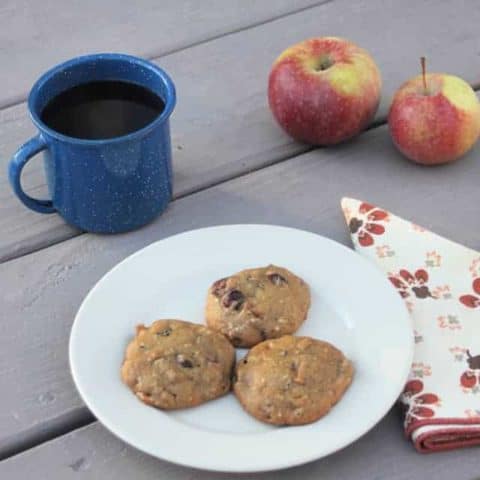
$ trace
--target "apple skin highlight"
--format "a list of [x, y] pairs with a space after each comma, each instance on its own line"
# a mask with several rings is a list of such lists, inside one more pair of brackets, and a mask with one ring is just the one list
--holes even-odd
[[478, 139], [480, 132], [480, 104], [472, 88], [464, 81], [457, 77], [444, 74], [432, 73], [426, 75], [427, 92], [424, 91], [423, 76], [420, 75], [404, 83], [394, 96], [388, 118], [389, 127], [394, 144], [407, 158], [418, 163], [428, 165], [441, 164], [451, 162], [459, 158], [469, 151]]
[[361, 132], [371, 122], [378, 108], [382, 83], [380, 73], [372, 57], [363, 49], [348, 40], [335, 37], [321, 37], [307, 40], [286, 49], [273, 64], [268, 81], [268, 97], [270, 109], [280, 126], [294, 139], [315, 145], [333, 145], [349, 139]]

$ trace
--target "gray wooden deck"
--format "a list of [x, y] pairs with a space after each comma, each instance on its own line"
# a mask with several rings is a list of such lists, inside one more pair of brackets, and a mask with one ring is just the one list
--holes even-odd
[[[87, 290], [111, 267], [130, 253], [158, 239], [193, 228], [224, 223], [274, 223], [312, 230], [349, 245], [349, 241], [339, 206], [342, 195], [368, 199], [466, 245], [480, 250], [480, 232], [478, 225], [479, 145], [461, 162], [431, 170], [408, 163], [393, 149], [384, 121], [391, 96], [400, 83], [417, 72], [418, 56], [427, 54], [431, 69], [459, 74], [475, 87], [480, 87], [479, 42], [480, 4], [474, 0], [415, 0], [251, 1], [141, 1], [131, 4], [108, 1], [71, 2], [68, 8], [58, 0], [38, 3], [25, 0], [0, 4], [0, 135], [0, 283], [2, 301], [0, 331], [0, 479], [189, 479], [230, 478], [181, 468], [143, 455], [116, 439], [94, 420], [78, 396], [70, 377], [67, 355], [68, 336], [74, 315]], [[171, 73], [178, 87], [179, 103], [172, 122], [176, 198], [162, 218], [137, 232], [110, 237], [81, 234], [65, 225], [58, 216], [42, 216], [26, 210], [11, 194], [5, 175], [6, 163], [16, 147], [33, 133], [24, 102], [30, 84], [49, 65], [83, 52], [119, 50], [151, 58]], [[271, 62], [284, 47], [303, 38], [325, 34], [347, 36], [371, 51], [383, 72], [384, 84], [381, 108], [371, 128], [355, 140], [338, 148], [312, 150], [289, 140], [272, 122], [266, 103], [266, 80]], [[308, 465], [276, 474], [237, 476], [231, 478], [411, 479], [424, 477], [472, 479], [480, 475], [477, 449], [420, 456], [404, 438], [396, 413], [392, 411], [374, 430], [344, 451]], [[29, 190], [38, 194], [46, 190], [40, 162], [33, 162], [24, 177]]]

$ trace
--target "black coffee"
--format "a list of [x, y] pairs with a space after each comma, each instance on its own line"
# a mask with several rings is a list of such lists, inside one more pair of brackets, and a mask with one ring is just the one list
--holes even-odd
[[48, 126], [54, 130], [67, 136], [85, 139], [106, 139], [128, 134], [144, 127], [160, 115], [165, 106], [161, 98], [146, 88], [130, 83], [118, 81], [97, 81], [76, 86], [63, 92], [49, 102], [41, 113], [41, 119]]

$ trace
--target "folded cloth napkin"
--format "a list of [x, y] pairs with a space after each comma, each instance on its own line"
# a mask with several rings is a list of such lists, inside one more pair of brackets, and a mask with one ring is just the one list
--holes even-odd
[[448, 240], [373, 205], [346, 197], [342, 202], [342, 207], [356, 250], [376, 264], [387, 276], [404, 300], [413, 319], [415, 343], [414, 359], [407, 384], [399, 400], [405, 408], [405, 432], [420, 452], [440, 451], [467, 446], [480, 445], [480, 253]]

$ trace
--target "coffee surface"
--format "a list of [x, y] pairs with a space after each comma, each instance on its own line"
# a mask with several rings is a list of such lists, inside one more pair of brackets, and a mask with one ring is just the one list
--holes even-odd
[[41, 119], [48, 127], [67, 136], [85, 139], [106, 139], [126, 135], [145, 127], [161, 114], [165, 106], [161, 98], [151, 91], [139, 85], [118, 81], [99, 81], [78, 85], [61, 93], [49, 102], [41, 113]]

